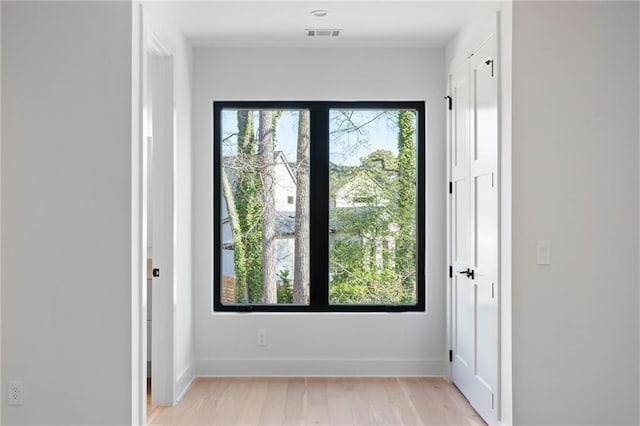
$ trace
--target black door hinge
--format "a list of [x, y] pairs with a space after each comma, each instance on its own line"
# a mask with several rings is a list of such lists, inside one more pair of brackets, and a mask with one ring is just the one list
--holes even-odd
[[451, 363], [453, 360], [453, 351], [451, 350], [449, 350], [449, 362]]
[[494, 61], [491, 59], [487, 60], [485, 62], [486, 65], [491, 65], [491, 76], [494, 77]]
[[449, 194], [452, 194], [453, 192], [453, 184], [450, 180], [449, 185]]
[[452, 110], [452, 97], [450, 96], [445, 96], [444, 99], [448, 100], [448, 110]]
[[452, 266], [449, 266], [449, 277], [452, 278], [453, 276], [453, 270]]

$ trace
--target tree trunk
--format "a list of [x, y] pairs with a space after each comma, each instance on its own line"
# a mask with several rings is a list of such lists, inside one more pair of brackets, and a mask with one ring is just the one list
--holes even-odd
[[237, 110], [238, 128], [238, 143], [236, 160], [234, 165], [235, 169], [235, 198], [243, 244], [244, 254], [242, 258], [234, 255], [234, 265], [237, 270], [246, 270], [245, 288], [238, 288], [238, 295], [242, 295], [245, 299], [237, 301], [247, 303], [261, 303], [263, 294], [262, 277], [262, 251], [260, 177], [257, 170], [256, 149], [256, 143], [253, 130], [253, 111], [243, 110]]
[[241, 303], [247, 300], [247, 292], [246, 277], [247, 273], [246, 268], [244, 243], [242, 237], [242, 232], [232, 189], [226, 170], [222, 169], [222, 188], [231, 225], [234, 251], [234, 263], [236, 286], [237, 292], [235, 301]]
[[398, 176], [397, 183], [398, 233], [396, 241], [396, 271], [404, 285], [409, 286], [415, 284], [416, 259], [415, 254], [416, 177], [414, 135], [415, 130], [414, 126], [415, 116], [414, 111], [403, 111], [399, 113], [398, 124], [399, 129], [398, 146]]
[[309, 111], [300, 111], [299, 116], [298, 138], [297, 145], [297, 178], [296, 195], [295, 218], [295, 240], [293, 290], [293, 304], [308, 304], [309, 286], [309, 229], [310, 225], [309, 220]]
[[259, 115], [258, 156], [259, 167], [262, 184], [262, 270], [264, 303], [271, 304], [277, 303], [277, 291], [275, 263], [276, 245], [275, 190], [275, 170], [274, 161], [273, 130], [274, 124], [272, 111], [260, 111]]

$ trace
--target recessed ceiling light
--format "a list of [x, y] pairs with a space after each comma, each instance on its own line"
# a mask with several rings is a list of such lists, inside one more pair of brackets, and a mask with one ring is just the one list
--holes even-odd
[[309, 13], [316, 17], [324, 17], [328, 15], [328, 11], [327, 10], [317, 9], [319, 10], [314, 10]]

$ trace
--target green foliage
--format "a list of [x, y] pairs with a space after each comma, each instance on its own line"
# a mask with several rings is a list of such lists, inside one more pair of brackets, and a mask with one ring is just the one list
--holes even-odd
[[278, 275], [283, 284], [277, 287], [277, 304], [291, 304], [293, 301], [293, 289], [291, 285], [291, 281], [290, 272], [287, 268], [279, 272]]
[[335, 244], [331, 257], [331, 264], [334, 268], [330, 288], [330, 297], [331, 303], [344, 304], [404, 304], [413, 303], [415, 297], [414, 289], [403, 285], [402, 281], [393, 268], [387, 266], [379, 267], [371, 262], [369, 246], [356, 241], [341, 240]]
[[290, 270], [288, 269], [284, 269], [278, 272], [278, 278], [282, 281], [283, 285], [288, 286], [291, 284]]
[[367, 156], [360, 159], [361, 163], [361, 167], [365, 169], [373, 169], [381, 171], [392, 172], [397, 171], [397, 160], [391, 151], [379, 149], [374, 151]]
[[289, 304], [293, 303], [293, 288], [291, 287], [278, 286], [277, 289], [277, 303], [280, 304]]
[[239, 303], [258, 303], [262, 301], [263, 292], [262, 281], [262, 264], [261, 251], [262, 245], [261, 222], [261, 209], [260, 198], [261, 184], [256, 161], [256, 143], [253, 128], [253, 111], [238, 110], [238, 149], [235, 166], [236, 179], [235, 184], [235, 199], [242, 236], [243, 253], [234, 252], [234, 267], [236, 272], [237, 292], [237, 298]]
[[280, 118], [281, 118], [283, 111], [279, 110], [275, 111], [273, 111], [272, 120], [272, 139], [274, 150], [277, 145], [277, 123]]
[[371, 200], [368, 200], [370, 205], [357, 208], [337, 209], [331, 209], [330, 214], [331, 222], [338, 224], [340, 234], [344, 235], [348, 238], [354, 236], [370, 240], [377, 238], [381, 238], [389, 235], [389, 229], [393, 219], [389, 214], [388, 209], [372, 206], [376, 202], [375, 198]]
[[244, 242], [241, 240], [234, 244], [234, 264], [236, 283], [236, 302], [241, 303], [245, 303], [245, 291], [247, 284], [247, 270], [245, 260], [245, 255]]

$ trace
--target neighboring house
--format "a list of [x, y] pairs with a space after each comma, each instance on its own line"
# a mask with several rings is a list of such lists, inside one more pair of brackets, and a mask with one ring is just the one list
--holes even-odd
[[[278, 274], [287, 269], [293, 275], [294, 261], [294, 236], [296, 181], [295, 163], [289, 163], [282, 151], [276, 151], [274, 155], [275, 173], [275, 188], [276, 228], [277, 235], [276, 244], [276, 270]], [[225, 200], [223, 196], [221, 205], [222, 229], [222, 272], [223, 276], [235, 277], [234, 264], [233, 239], [230, 220]], [[223, 158], [223, 165], [232, 186], [235, 180], [233, 173], [233, 164], [235, 157], [228, 156]]]
[[371, 175], [363, 171], [358, 167], [338, 166], [332, 165], [331, 174], [335, 176], [341, 173], [344, 177], [341, 179], [332, 179], [331, 186], [331, 193], [330, 208], [346, 208], [380, 206], [386, 205], [389, 201], [380, 183]]
[[[340, 166], [331, 164], [331, 174], [337, 178], [332, 179], [330, 193], [330, 247], [332, 247], [338, 239], [344, 240], [345, 236], [343, 228], [347, 220], [358, 218], [363, 219], [367, 216], [380, 216], [379, 208], [389, 204], [389, 194], [385, 192], [384, 185], [378, 170], [374, 173], [360, 167], [352, 166]], [[348, 239], [372, 246], [371, 256], [378, 268], [384, 267], [384, 251], [395, 251], [395, 235], [398, 227], [386, 217], [386, 226], [377, 229], [377, 233], [385, 235], [351, 235]]]

